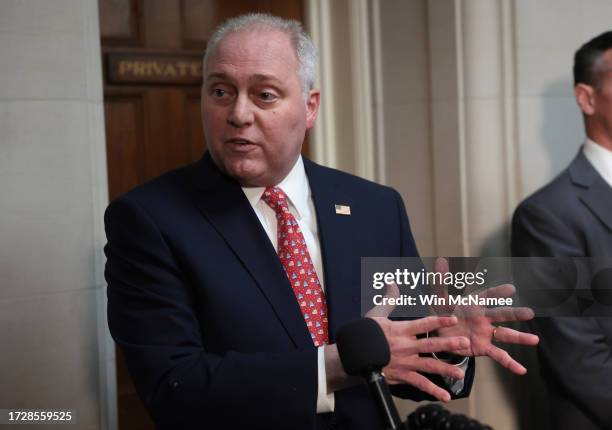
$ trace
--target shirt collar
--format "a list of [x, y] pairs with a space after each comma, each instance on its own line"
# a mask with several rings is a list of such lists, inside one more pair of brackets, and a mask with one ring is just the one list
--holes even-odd
[[584, 155], [597, 171], [610, 186], [612, 186], [612, 152], [588, 138], [587, 138], [583, 147]]
[[[310, 190], [304, 166], [302, 157], [300, 156], [287, 176], [276, 186], [283, 190], [287, 196], [290, 202], [296, 210], [299, 219], [307, 212], [308, 199]], [[254, 207], [258, 204], [266, 187], [241, 187], [244, 193], [252, 206]]]

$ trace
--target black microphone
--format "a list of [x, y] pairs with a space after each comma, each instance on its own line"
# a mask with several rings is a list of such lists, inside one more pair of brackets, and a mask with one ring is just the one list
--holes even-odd
[[363, 318], [348, 323], [339, 329], [336, 342], [340, 358], [345, 372], [350, 375], [360, 375], [365, 378], [372, 393], [377, 402], [379, 410], [389, 429], [396, 430], [403, 428], [400, 418], [383, 375], [382, 368], [389, 363], [390, 357], [389, 345], [381, 328], [375, 321], [369, 318]]

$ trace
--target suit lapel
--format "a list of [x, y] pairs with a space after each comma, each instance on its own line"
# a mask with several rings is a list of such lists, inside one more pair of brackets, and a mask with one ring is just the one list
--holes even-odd
[[286, 274], [272, 244], [238, 183], [222, 174], [216, 167], [208, 153], [195, 167], [194, 178], [198, 191], [195, 202], [201, 212], [223, 238], [253, 278], [275, 311], [295, 345], [301, 348], [312, 347], [312, 342]]
[[608, 229], [612, 231], [612, 191], [608, 185], [601, 179], [588, 188], [588, 189], [581, 197], [581, 199]]
[[329, 327], [330, 341], [334, 343], [336, 330], [348, 320], [356, 318], [359, 312], [359, 295], [354, 289], [357, 281], [353, 279], [353, 271], [351, 266], [353, 249], [354, 221], [354, 215], [346, 215], [336, 214], [335, 205], [337, 204], [351, 207], [351, 197], [337, 184], [335, 175], [330, 175], [325, 169], [304, 158], [304, 163], [316, 211], [320, 244], [324, 269], [325, 288], [329, 314]]
[[572, 182], [582, 190], [579, 193], [580, 199], [596, 216], [608, 229], [612, 231], [612, 189], [597, 172], [584, 155], [582, 149], [571, 164], [569, 169]]

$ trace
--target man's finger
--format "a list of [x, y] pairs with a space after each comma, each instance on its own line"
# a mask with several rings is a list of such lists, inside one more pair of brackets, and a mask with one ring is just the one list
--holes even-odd
[[513, 284], [502, 284], [486, 290], [482, 293], [478, 295], [481, 297], [488, 298], [507, 298], [512, 297], [516, 294], [516, 289]]
[[[365, 316], [370, 318], [377, 317], [388, 317], [392, 313], [396, 306], [397, 305], [386, 304], [378, 305], [368, 311]], [[387, 284], [385, 295], [383, 296], [383, 303], [388, 303], [384, 299], [397, 298], [401, 295], [398, 286], [394, 283], [390, 283], [392, 284]]]
[[395, 343], [396, 349], [400, 351], [404, 350], [413, 353], [427, 353], [447, 351], [457, 351], [466, 349], [470, 347], [470, 340], [466, 337], [457, 336], [455, 337], [434, 337], [424, 338], [416, 340], [412, 339], [401, 339]]
[[539, 341], [539, 336], [529, 333], [522, 332], [517, 330], [506, 327], [497, 327], [494, 340], [497, 341], [506, 343], [526, 345], [532, 346], [537, 345]]
[[492, 322], [527, 321], [534, 318], [534, 312], [530, 308], [524, 307], [500, 307], [496, 308], [489, 308], [485, 310], [485, 316], [491, 319]]
[[435, 261], [434, 266], [434, 270], [437, 272], [444, 274], [448, 272], [449, 270], [449, 264], [447, 259], [442, 257], [438, 257]]
[[[449, 270], [449, 266], [448, 262], [445, 258], [439, 257], [435, 259], [434, 267], [434, 271], [437, 273], [441, 273], [443, 277]], [[434, 283], [432, 286], [432, 292], [439, 297], [444, 298], [448, 298], [448, 290], [446, 285], [442, 284]]]
[[465, 376], [463, 371], [458, 367], [448, 363], [433, 358], [425, 357], [427, 358], [420, 357], [416, 366], [416, 371], [421, 372], [433, 374], [437, 374], [443, 376], [447, 376], [456, 379], [461, 379]]
[[405, 377], [401, 379], [406, 383], [412, 385], [422, 391], [431, 395], [437, 399], [444, 402], [448, 402], [451, 398], [449, 393], [445, 390], [435, 384], [425, 377], [415, 372], [410, 371]]
[[501, 365], [517, 375], [523, 375], [527, 373], [527, 369], [511, 357], [508, 352], [493, 345], [491, 345], [486, 355], [492, 359], [496, 361]]
[[447, 327], [455, 325], [458, 321], [455, 316], [447, 316], [443, 317], [431, 316], [411, 321], [402, 321], [394, 322], [394, 324], [398, 324], [399, 329], [407, 335], [413, 335], [424, 334], [431, 331], [437, 330], [438, 328]]

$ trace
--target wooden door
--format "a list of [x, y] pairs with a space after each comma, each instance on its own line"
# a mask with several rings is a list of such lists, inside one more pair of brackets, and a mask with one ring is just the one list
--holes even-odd
[[[199, 159], [206, 148], [200, 120], [201, 59], [206, 46], [207, 37], [215, 26], [229, 17], [248, 12], [261, 11], [284, 17], [303, 21], [303, 0], [99, 0], [100, 26], [104, 74], [104, 98], [109, 195], [111, 199], [146, 181], [174, 168]], [[154, 429], [153, 424], [138, 398], [125, 366], [121, 351], [117, 349], [117, 376], [119, 429], [125, 430]]]

